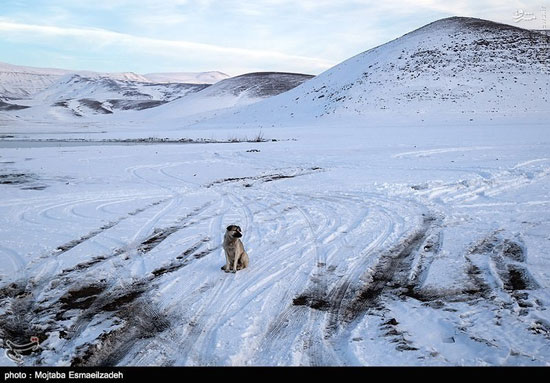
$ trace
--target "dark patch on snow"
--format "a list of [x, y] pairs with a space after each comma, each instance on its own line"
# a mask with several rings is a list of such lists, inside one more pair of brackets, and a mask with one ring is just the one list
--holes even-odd
[[[27, 283], [22, 282], [13, 283], [0, 289], [0, 303], [5, 312], [0, 315], [0, 338], [3, 342], [10, 341], [16, 344], [24, 344], [29, 343], [31, 337], [38, 337], [40, 344], [48, 338], [48, 334], [43, 327], [39, 325], [32, 320], [33, 315], [32, 310], [34, 299]], [[23, 355], [35, 355], [41, 352], [41, 347], [36, 350], [30, 350], [19, 353]]]
[[149, 252], [167, 238], [167, 237], [176, 232], [181, 228], [177, 225], [166, 228], [161, 229], [155, 228], [153, 234], [143, 241], [138, 248], [138, 251], [143, 254]]
[[156, 278], [162, 275], [176, 271], [186, 266], [194, 259], [200, 259], [218, 249], [219, 247], [212, 248], [206, 249], [200, 252], [196, 252], [202, 247], [202, 245], [210, 241], [210, 237], [205, 237], [187, 249], [174, 260], [167, 265], [161, 267], [156, 269], [151, 272]]
[[498, 276], [505, 290], [512, 292], [518, 290], [529, 290], [538, 288], [538, 284], [527, 269], [523, 264], [526, 258], [524, 246], [507, 238], [503, 239], [496, 233], [481, 240], [471, 248], [469, 254], [480, 256], [485, 256], [485, 262], [489, 262], [493, 264]]
[[331, 305], [331, 304], [328, 300], [321, 297], [310, 295], [304, 293], [293, 299], [293, 305], [298, 306], [307, 306], [313, 309], [324, 311], [328, 311]]
[[502, 245], [502, 254], [506, 257], [514, 261], [519, 262], [525, 262], [525, 255], [523, 247], [517, 243], [507, 239], [505, 239]]
[[416, 253], [429, 236], [429, 230], [436, 221], [435, 217], [425, 216], [422, 227], [405, 238], [393, 247], [381, 254], [375, 267], [367, 272], [361, 279], [370, 281], [364, 284], [345, 278], [328, 292], [314, 289], [301, 294], [293, 300], [293, 306], [306, 306], [314, 309], [328, 312], [328, 316], [326, 328], [326, 336], [330, 336], [335, 333], [342, 324], [349, 324], [371, 309], [376, 310], [382, 308], [381, 298], [387, 295], [396, 298], [404, 298], [407, 294], [420, 296], [415, 284], [407, 279]]
[[380, 328], [383, 332], [383, 336], [390, 338], [390, 342], [396, 344], [395, 348], [398, 351], [415, 351], [419, 348], [414, 347], [410, 341], [405, 338], [406, 333], [399, 329], [398, 325], [399, 325], [398, 321], [394, 318], [392, 318], [387, 321], [381, 324]]
[[6, 174], [0, 174], [0, 184], [9, 185], [17, 185], [31, 182], [35, 180], [36, 176], [32, 174], [24, 173], [10, 173]]
[[16, 104], [7, 103], [1, 100], [0, 101], [0, 111], [6, 111], [21, 110], [29, 108], [29, 106], [25, 106]]
[[79, 102], [83, 105], [91, 109], [96, 112], [103, 114], [112, 114], [113, 112], [105, 107], [102, 102], [96, 100], [88, 99], [80, 99]]
[[525, 267], [517, 265], [510, 264], [507, 265], [508, 275], [504, 282], [504, 288], [511, 291], [522, 290], [531, 290], [539, 287]]
[[[192, 221], [190, 219], [198, 215], [202, 211], [208, 207], [213, 202], [209, 202], [195, 209], [186, 215], [180, 218], [171, 226], [160, 228], [155, 228], [150, 236], [140, 243], [137, 249], [140, 253], [145, 254], [151, 251], [171, 235], [185, 228], [195, 224], [200, 221]], [[202, 217], [200, 220], [211, 218], [209, 217]]]
[[418, 249], [426, 237], [427, 227], [426, 228], [409, 236], [381, 257], [373, 272], [370, 282], [355, 293], [355, 297], [341, 310], [342, 319], [346, 322], [350, 322], [355, 319], [368, 308], [376, 304], [376, 302], [386, 289], [390, 289], [398, 293], [402, 293], [402, 287], [407, 291], [414, 290], [414, 286], [409, 286], [406, 277], [411, 267], [414, 252]]
[[111, 105], [113, 109], [124, 110], [141, 110], [153, 108], [164, 104], [168, 102], [164, 100], [137, 100], [115, 99], [110, 99], [106, 101]]
[[529, 328], [529, 329], [532, 333], [541, 335], [548, 339], [550, 339], [550, 324], [547, 320], [541, 319], [537, 319], [537, 320], [533, 322]]
[[75, 289], [69, 291], [63, 296], [59, 300], [61, 310], [55, 318], [59, 320], [63, 319], [63, 313], [72, 309], [88, 309], [96, 299], [98, 295], [104, 291], [107, 286], [103, 283], [99, 282], [81, 286]]
[[269, 72], [257, 72], [255, 73], [250, 73], [225, 79], [213, 85], [209, 91], [215, 90], [216, 95], [230, 94], [238, 96], [244, 93], [249, 97], [257, 97], [262, 98], [271, 97], [283, 93], [296, 87], [315, 76], [310, 75], [293, 73]]
[[130, 350], [139, 340], [149, 338], [164, 331], [169, 328], [169, 323], [165, 316], [151, 305], [146, 299], [136, 299], [140, 294], [129, 294], [124, 295], [129, 299], [119, 303], [123, 306], [117, 306], [116, 316], [122, 321], [120, 327], [103, 333], [91, 344], [85, 344], [77, 348], [76, 354], [72, 359], [70, 364], [74, 367], [79, 366], [115, 366]]
[[26, 290], [25, 289], [25, 284], [21, 283], [14, 282], [0, 288], [0, 300], [7, 298], [13, 298], [25, 295]]
[[40, 178], [35, 174], [31, 173], [13, 172], [5, 171], [2, 173], [0, 173], [0, 185], [8, 185], [19, 186], [23, 190], [43, 190], [49, 186], [42, 184], [37, 182]]
[[107, 257], [103, 256], [97, 256], [88, 261], [82, 262], [78, 264], [71, 268], [65, 269], [63, 270], [61, 274], [62, 276], [68, 274], [72, 273], [76, 271], [81, 271], [89, 268], [94, 265], [99, 263], [107, 259]]
[[37, 191], [46, 189], [49, 186], [43, 185], [36, 185], [38, 186], [33, 186], [23, 187], [20, 189], [25, 190], [37, 190]]
[[242, 185], [245, 187], [251, 187], [254, 181], [265, 183], [283, 179], [288, 179], [311, 174], [316, 171], [323, 170], [318, 167], [312, 167], [308, 169], [300, 169], [290, 174], [276, 173], [257, 176], [239, 177], [234, 177], [226, 178], [218, 180], [206, 185], [207, 188], [220, 184], [231, 183], [246, 181], [248, 181]]
[[111, 299], [100, 308], [100, 311], [115, 311], [119, 310], [123, 306], [133, 302], [145, 292], [145, 286], [141, 286], [138, 284], [133, 288], [118, 294], [112, 294]]

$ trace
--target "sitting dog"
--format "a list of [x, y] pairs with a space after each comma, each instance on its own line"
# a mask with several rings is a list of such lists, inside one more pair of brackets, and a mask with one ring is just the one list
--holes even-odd
[[223, 248], [225, 252], [226, 260], [226, 264], [221, 268], [226, 272], [230, 272], [234, 273], [238, 270], [246, 268], [249, 262], [249, 258], [240, 239], [242, 236], [241, 228], [236, 225], [231, 225], [227, 227], [225, 235], [224, 234]]

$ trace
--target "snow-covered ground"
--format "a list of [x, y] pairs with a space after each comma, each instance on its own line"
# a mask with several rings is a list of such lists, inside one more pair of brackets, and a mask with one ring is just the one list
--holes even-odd
[[[263, 135], [281, 141], [257, 143], [104, 145], [66, 144], [1, 149], [1, 249], [1, 326], [5, 338], [22, 341], [34, 334], [41, 338], [41, 350], [25, 358], [25, 364], [216, 365], [480, 365], [550, 364], [550, 274], [549, 263], [550, 145], [545, 124], [530, 123], [523, 125], [468, 125], [447, 129], [443, 126], [415, 127], [320, 126], [265, 130]], [[221, 272], [224, 258], [220, 245], [225, 227], [234, 222], [242, 227], [251, 267], [232, 275]]]
[[[541, 63], [541, 38], [518, 29], [454, 18], [427, 27], [351, 59], [285, 93], [206, 116], [198, 122], [177, 118], [186, 96], [154, 109], [68, 120], [25, 118], [21, 111], [0, 113], [0, 336], [4, 350], [11, 342], [26, 343], [33, 336], [39, 337], [40, 349], [22, 358], [25, 365], [550, 365], [550, 147], [547, 73]], [[220, 243], [227, 225], [240, 224], [251, 266], [234, 274], [221, 272], [225, 260]], [[426, 93], [416, 94], [420, 81], [404, 82], [396, 76], [416, 64], [422, 67], [411, 73], [425, 77]], [[443, 57], [453, 51], [459, 42], [463, 69]], [[390, 68], [394, 55], [403, 55], [410, 66]], [[512, 45], [507, 48], [483, 50], [498, 43], [500, 37]], [[455, 98], [438, 92], [444, 79]], [[211, 143], [176, 143], [185, 138], [206, 139]], [[422, 54], [445, 44], [445, 53]], [[362, 71], [376, 64], [374, 71], [361, 81]], [[531, 50], [520, 53], [521, 43], [530, 40]], [[0, 366], [16, 363], [2, 354]], [[518, 82], [505, 80], [514, 72]], [[477, 85], [466, 84], [474, 76]]]

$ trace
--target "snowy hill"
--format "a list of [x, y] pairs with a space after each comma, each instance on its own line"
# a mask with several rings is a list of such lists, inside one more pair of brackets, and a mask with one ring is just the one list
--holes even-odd
[[[189, 72], [181, 73], [157, 73], [142, 75], [131, 72], [111, 73], [101, 73], [97, 72], [20, 66], [4, 63], [0, 63], [0, 97], [13, 99], [30, 98], [52, 86], [58, 89], [49, 89], [48, 93], [58, 93], [60, 98], [69, 98], [61, 95], [66, 89], [74, 93], [75, 89], [68, 89], [64, 84], [86, 81], [89, 88], [94, 80], [98, 83], [94, 86], [101, 88], [105, 86], [111, 90], [117, 88], [139, 87], [138, 84], [130, 84], [130, 82], [144, 84], [150, 84], [147, 86], [143, 85], [138, 93], [145, 93], [158, 92], [170, 94], [179, 93], [182, 88], [193, 89], [201, 89], [205, 87], [194, 87], [174, 85], [164, 86], [156, 86], [160, 84], [212, 84], [230, 76], [218, 71], [194, 73]], [[132, 98], [135, 94], [125, 89], [123, 96]], [[82, 92], [81, 83], [76, 92]], [[57, 82], [61, 82], [61, 86], [58, 86]]]
[[[77, 114], [84, 109], [88, 108], [93, 112], [108, 114], [117, 109], [125, 110], [134, 109], [139, 110], [154, 107], [190, 93], [203, 89], [208, 85], [174, 83], [160, 84], [122, 80], [99, 76], [91, 77], [85, 77], [78, 75], [65, 76], [58, 82], [42, 92], [36, 95], [35, 99], [42, 105], [51, 105], [71, 108]], [[75, 100], [77, 104], [69, 104], [70, 100]]]
[[53, 117], [62, 119], [95, 115], [100, 114], [111, 114], [118, 110], [140, 110], [154, 107], [191, 93], [204, 89], [209, 85], [171, 83], [159, 84], [114, 78], [96, 74], [85, 76], [77, 74], [69, 74], [61, 77], [47, 88], [35, 94], [30, 99], [17, 101], [23, 106], [27, 106], [29, 110], [21, 111], [12, 107], [4, 110], [18, 110], [17, 115], [27, 119], [40, 119]]
[[26, 98], [46, 88], [54, 83], [62, 76], [68, 73], [68, 71], [57, 69], [34, 68], [30, 67], [18, 66], [5, 63], [0, 63], [0, 97], [13, 98]]
[[[96, 115], [107, 115], [122, 110], [139, 110], [155, 108], [155, 110], [137, 115], [125, 115], [116, 121], [129, 118], [146, 120], [169, 119], [200, 115], [204, 118], [212, 116], [211, 112], [233, 107], [247, 105], [287, 91], [299, 85], [314, 76], [301, 74], [268, 72], [262, 73], [252, 73], [225, 79], [210, 85], [205, 82], [211, 82], [224, 76], [221, 72], [206, 72], [198, 76], [188, 73], [179, 77], [174, 74], [160, 74], [146, 78], [128, 76], [121, 74], [115, 76], [91, 72], [87, 73], [53, 74], [48, 78], [51, 83], [47, 86], [36, 87], [31, 91], [25, 93], [27, 99], [4, 105], [1, 110], [10, 111], [27, 120], [33, 120], [46, 118], [63, 119], [73, 119], [77, 117], [92, 117]], [[186, 79], [196, 83], [184, 83], [176, 82]], [[167, 82], [151, 82], [152, 79], [169, 81]], [[156, 108], [164, 104], [163, 108]], [[28, 110], [22, 111], [27, 106]]]
[[355, 117], [363, 115], [372, 118], [409, 121], [412, 115], [419, 119], [446, 116], [455, 117], [475, 114], [508, 116], [523, 113], [533, 114], [550, 110], [550, 70], [548, 66], [550, 37], [524, 29], [473, 18], [452, 17], [434, 22], [390, 42], [357, 55], [334, 67], [301, 86], [281, 95], [236, 112], [233, 118], [224, 115], [223, 120], [255, 123], [305, 120], [330, 115]]
[[186, 72], [164, 73], [152, 73], [144, 74], [143, 77], [152, 82], [159, 83], [175, 83], [198, 84], [213, 84], [219, 81], [229, 78], [230, 76], [224, 73], [217, 71], [212, 71], [208, 72]]
[[72, 75], [64, 77], [53, 86], [36, 95], [36, 99], [49, 100], [53, 100], [83, 98], [91, 98], [102, 99], [117, 98], [129, 100], [151, 99], [152, 100], [165, 100], [169, 101], [181, 96], [191, 91], [195, 91], [206, 88], [204, 85], [194, 84], [179, 84], [175, 83], [167, 84], [158, 84], [115, 79], [107, 77], [85, 77], [78, 75]]
[[310, 75], [293, 73], [259, 72], [241, 75], [223, 80], [201, 91], [157, 108], [146, 118], [151, 119], [170, 119], [201, 115], [205, 117], [204, 113], [252, 104], [288, 91], [314, 77]]

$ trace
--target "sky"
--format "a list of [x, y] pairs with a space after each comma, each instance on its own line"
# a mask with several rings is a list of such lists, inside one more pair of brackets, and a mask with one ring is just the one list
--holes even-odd
[[526, 28], [549, 29], [550, 1], [529, 0], [523, 1], [481, 0], [449, 1], [427, 0], [396, 0], [378, 1], [354, 0], [123, 0], [0, 0], [0, 61], [16, 65], [107, 72], [133, 72], [137, 73], [222, 71], [232, 76], [257, 71], [276, 71], [318, 74], [359, 53], [387, 42], [433, 21], [450, 16], [465, 16], [482, 18]]

